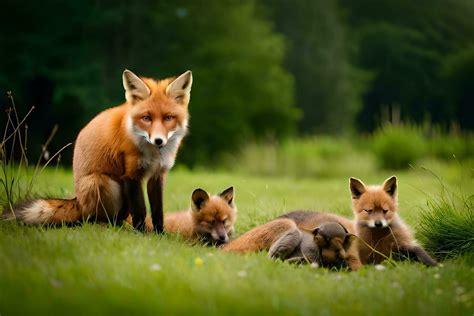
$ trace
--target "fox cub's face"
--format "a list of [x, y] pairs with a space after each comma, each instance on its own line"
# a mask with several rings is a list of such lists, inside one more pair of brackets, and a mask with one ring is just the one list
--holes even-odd
[[216, 243], [227, 243], [229, 240], [229, 236], [233, 233], [237, 210], [234, 201], [234, 191], [232, 186], [218, 195], [214, 195], [210, 196], [207, 192], [201, 189], [196, 189], [192, 195], [192, 214], [196, 229], [196, 232]]
[[335, 222], [330, 222], [322, 224], [313, 231], [314, 239], [319, 249], [321, 256], [321, 262], [323, 266], [340, 266], [344, 264], [348, 255], [348, 251], [355, 237], [347, 231], [345, 227], [339, 223]]
[[350, 178], [350, 188], [352, 196], [352, 201], [353, 211], [356, 217], [358, 224], [364, 226], [371, 228], [384, 228], [390, 225], [393, 220], [397, 218], [397, 178], [393, 176], [386, 180], [381, 186], [367, 186], [361, 181], [354, 178]]
[[176, 134], [176, 136], [184, 136], [187, 130], [188, 114], [188, 107], [192, 82], [192, 74], [190, 70], [175, 78], [169, 78], [158, 81], [147, 78], [140, 78], [129, 70], [125, 70], [123, 74], [123, 84], [127, 103], [131, 105], [131, 109], [127, 118], [127, 128], [135, 140], [136, 144], [149, 144], [160, 147], [165, 146], [170, 139]]

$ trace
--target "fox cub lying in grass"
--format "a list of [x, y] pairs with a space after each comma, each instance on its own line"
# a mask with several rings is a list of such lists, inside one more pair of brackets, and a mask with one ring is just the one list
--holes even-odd
[[223, 251], [245, 253], [265, 250], [269, 252], [269, 257], [296, 262], [308, 262], [327, 267], [347, 265], [354, 271], [359, 269], [361, 265], [358, 255], [358, 248], [352, 233], [354, 229], [351, 221], [342, 217], [332, 214], [304, 211], [296, 211], [281, 216], [265, 224], [256, 227], [228, 244], [222, 247]]
[[363, 264], [370, 263], [379, 263], [386, 258], [393, 255], [400, 256], [405, 256], [416, 259], [428, 266], [436, 266], [437, 263], [422, 247], [417, 244], [408, 227], [400, 218], [397, 211], [398, 207], [397, 198], [397, 178], [393, 176], [388, 179], [380, 186], [366, 186], [361, 180], [354, 178], [350, 178], [350, 189], [352, 196], [352, 204], [355, 220], [356, 235], [366, 243], [359, 242], [359, 255]]
[[[237, 208], [234, 202], [234, 190], [232, 186], [217, 195], [209, 195], [204, 189], [197, 189], [192, 193], [191, 202], [191, 208], [186, 211], [169, 213], [165, 214], [164, 223], [165, 231], [169, 233], [179, 233], [184, 239], [196, 239], [213, 244], [220, 244], [227, 243], [234, 230], [234, 226], [236, 219]], [[147, 217], [145, 222], [147, 231], [153, 231], [153, 224], [151, 218]], [[128, 217], [127, 222], [131, 224], [132, 218]]]

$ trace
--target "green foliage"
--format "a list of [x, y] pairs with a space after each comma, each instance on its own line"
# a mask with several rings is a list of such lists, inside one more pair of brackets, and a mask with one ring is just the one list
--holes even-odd
[[365, 173], [370, 173], [374, 171], [374, 166], [373, 159], [370, 153], [365, 153], [345, 139], [341, 139], [325, 137], [311, 137], [313, 138], [294, 139], [290, 139], [283, 142], [251, 143], [241, 149], [239, 154], [228, 157], [224, 163], [229, 168], [237, 172], [252, 174], [272, 176], [280, 176], [284, 175], [289, 177], [304, 178], [309, 177], [322, 178], [336, 175], [349, 177], [356, 170]]
[[356, 87], [351, 85], [352, 68], [349, 62], [346, 31], [343, 23], [339, 6], [336, 0], [306, 0], [298, 1], [297, 6], [293, 1], [283, 0], [264, 1], [271, 12], [271, 17], [275, 21], [276, 29], [286, 36], [288, 47], [285, 63], [288, 69], [295, 76], [295, 85], [296, 103], [302, 110], [304, 114], [300, 124], [300, 130], [305, 134], [317, 132], [328, 132], [334, 134], [342, 134], [352, 131], [355, 115], [359, 109], [359, 105]]
[[453, 112], [453, 117], [456, 117], [459, 124], [462, 128], [468, 128], [474, 126], [474, 46], [471, 46], [465, 49], [448, 56], [444, 62], [442, 73], [446, 86], [449, 87], [447, 96]]
[[1, 21], [16, 28], [0, 28], [0, 42], [5, 44], [0, 52], [0, 91], [14, 90], [22, 114], [32, 105], [36, 106], [31, 125], [36, 132], [32, 137], [32, 151], [40, 152], [40, 143], [55, 123], [59, 124], [59, 132], [52, 145], [52, 151], [58, 150], [64, 143], [74, 140], [81, 127], [89, 121], [98, 111], [124, 102], [124, 94], [121, 82], [121, 74], [124, 68], [129, 68], [142, 75], [158, 78], [176, 75], [188, 69], [192, 69], [195, 78], [190, 106], [192, 131], [180, 160], [189, 164], [204, 163], [218, 159], [220, 153], [237, 148], [248, 137], [260, 138], [269, 134], [277, 138], [292, 135], [300, 112], [294, 107], [293, 92], [293, 77], [282, 67], [285, 51], [284, 38], [273, 31], [272, 22], [262, 15], [254, 0], [224, 2], [220, 1], [129, 2], [125, 1], [102, 2], [72, 1], [62, 5], [56, 0], [26, 3], [19, 8], [15, 1], [8, 0], [2, 3]]
[[[163, 5], [158, 8], [154, 15], [160, 25], [176, 25], [173, 34], [178, 38], [187, 40], [182, 42], [177, 41], [167, 49], [167, 60], [176, 67], [184, 63], [193, 69], [195, 78], [190, 106], [191, 116], [191, 132], [182, 157], [187, 164], [206, 163], [218, 160], [221, 152], [234, 150], [244, 143], [250, 137], [258, 139], [270, 135], [279, 139], [293, 133], [299, 113], [293, 105], [293, 79], [282, 67], [284, 52], [284, 38], [272, 32], [272, 23], [260, 16], [253, 1], [247, 1], [227, 3], [213, 1], [203, 14], [201, 2], [182, 2], [173, 6]], [[181, 17], [174, 14], [175, 6], [187, 15]]]
[[427, 145], [428, 155], [444, 160], [451, 160], [455, 158], [462, 161], [467, 159], [474, 158], [474, 137], [471, 135], [467, 135], [463, 136], [459, 135], [436, 134], [427, 139]]
[[[41, 143], [58, 123], [58, 133], [50, 145], [52, 153], [59, 150], [63, 145], [74, 140], [78, 132], [97, 112], [124, 101], [120, 77], [125, 66], [144, 76], [160, 78], [178, 74], [187, 69], [193, 70], [195, 78], [191, 102], [191, 131], [178, 161], [190, 165], [209, 164], [219, 160], [223, 153], [234, 154], [251, 138], [259, 142], [270, 136], [280, 141], [294, 133], [299, 121], [301, 134], [324, 133], [346, 135], [354, 130], [372, 132], [386, 119], [382, 114], [386, 108], [399, 108], [401, 120], [418, 124], [430, 121], [446, 130], [453, 127], [464, 132], [474, 129], [472, 87], [474, 31], [474, 2], [467, 0], [435, 1], [386, 0], [382, 6], [375, 0], [290, 1], [286, 0], [196, 1], [71, 1], [64, 3], [58, 0], [28, 1], [19, 6], [17, 1], [3, 0], [0, 15], [0, 92], [13, 91], [18, 101], [20, 114], [26, 113], [31, 106], [36, 106], [28, 126], [36, 132], [31, 134], [29, 152], [35, 156], [41, 152]], [[0, 109], [8, 106], [6, 98], [0, 98]], [[64, 157], [62, 161], [71, 162], [70, 157]], [[0, 123], [6, 118], [0, 115]]]
[[[443, 61], [472, 45], [474, 36], [474, 6], [472, 1], [464, 0], [453, 0], [448, 3], [442, 0], [428, 1], [392, 0], [385, 1], [382, 7], [377, 0], [367, 0], [355, 1], [341, 0], [340, 5], [346, 10], [349, 27], [355, 32], [350, 33], [353, 44], [353, 59], [356, 66], [373, 73], [373, 80], [367, 85], [362, 101], [364, 105], [357, 118], [358, 129], [365, 131], [373, 131], [385, 119], [379, 116], [386, 106], [400, 106], [402, 119], [420, 123], [427, 119], [446, 127], [454, 121], [470, 120], [454, 110], [462, 105], [447, 100], [448, 96], [461, 88], [448, 84], [441, 74]], [[462, 124], [463, 129], [470, 130], [474, 127], [472, 123]], [[464, 76], [462, 86], [469, 83], [469, 76]], [[470, 104], [474, 103], [471, 97]]]
[[[374, 74], [369, 87], [363, 97], [365, 106], [359, 114], [359, 127], [363, 130], [371, 130], [384, 119], [380, 115], [384, 107], [391, 106], [399, 106], [403, 119], [410, 119], [421, 123], [427, 113], [432, 113], [436, 116], [444, 113], [435, 113], [431, 107], [438, 103], [438, 91], [432, 91], [434, 87], [438, 85], [436, 76], [434, 74], [439, 63], [439, 57], [436, 52], [427, 48], [426, 40], [423, 34], [418, 31], [385, 23], [367, 25], [359, 31], [359, 61], [361, 67], [371, 70]], [[434, 121], [439, 117], [433, 117]]]
[[386, 124], [374, 133], [372, 142], [372, 149], [380, 167], [388, 169], [401, 169], [408, 168], [410, 164], [414, 163], [425, 154], [425, 143], [419, 129], [410, 125], [398, 125]]
[[[446, 191], [439, 197], [433, 197], [427, 201], [426, 209], [421, 213], [419, 225], [417, 231], [417, 236], [429, 252], [434, 254], [439, 258], [443, 259], [456, 257], [464, 255], [474, 255], [474, 195], [469, 192], [466, 188], [463, 188], [457, 193]], [[472, 179], [466, 181], [472, 181]]]

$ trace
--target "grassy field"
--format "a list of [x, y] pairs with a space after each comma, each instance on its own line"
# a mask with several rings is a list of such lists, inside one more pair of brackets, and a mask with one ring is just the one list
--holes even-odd
[[[474, 315], [474, 264], [471, 256], [443, 262], [443, 267], [427, 268], [417, 263], [405, 262], [379, 269], [369, 266], [358, 272], [333, 271], [270, 261], [264, 253], [246, 255], [224, 254], [213, 248], [187, 244], [175, 236], [138, 233], [126, 227], [86, 224], [79, 227], [50, 229], [38, 227], [26, 227], [10, 222], [0, 222], [0, 315], [45, 314], [58, 313], [77, 314], [183, 314], [218, 315], [233, 314], [332, 315], [336, 314], [367, 315], [389, 314], [396, 315]], [[180, 210], [189, 207], [191, 191], [198, 187], [217, 193], [232, 184], [235, 188], [238, 208], [237, 235], [282, 213], [297, 209], [330, 211], [351, 217], [348, 176], [356, 176], [368, 183], [380, 183], [393, 172], [367, 172], [363, 171], [320, 178], [265, 177], [211, 170], [190, 172], [183, 169], [171, 171], [166, 186], [165, 210]], [[429, 167], [436, 175], [418, 167], [409, 171], [399, 172], [399, 199], [401, 216], [416, 230], [420, 213], [424, 211], [427, 199], [440, 193], [443, 185], [472, 194], [474, 190], [472, 171], [457, 164], [448, 165], [431, 163]], [[66, 170], [47, 169], [36, 182], [36, 192], [63, 197], [73, 196], [72, 174]]]

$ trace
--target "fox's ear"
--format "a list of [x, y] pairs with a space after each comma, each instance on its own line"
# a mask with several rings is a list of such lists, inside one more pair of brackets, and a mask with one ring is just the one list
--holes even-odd
[[228, 188], [218, 195], [221, 197], [230, 205], [234, 204], [233, 203], [234, 195], [234, 189], [232, 186]]
[[350, 233], [346, 233], [346, 235], [344, 241], [344, 248], [347, 249], [351, 245], [353, 241], [354, 241], [358, 238], [355, 235]]
[[189, 98], [193, 81], [192, 72], [188, 70], [173, 81], [167, 86], [166, 91], [166, 95], [170, 98], [174, 99], [180, 103], [183, 103], [184, 100]]
[[318, 235], [319, 231], [320, 231], [320, 227], [315, 228], [312, 232], [312, 233], [314, 236]]
[[339, 224], [343, 229], [346, 234], [348, 234], [349, 233], [346, 227], [340, 223], [338, 221], [337, 224]]
[[396, 176], [392, 176], [384, 181], [383, 186], [383, 190], [387, 192], [390, 196], [395, 197], [396, 197], [397, 189], [397, 180]]
[[132, 71], [125, 69], [122, 76], [123, 86], [125, 90], [125, 94], [126, 100], [132, 104], [145, 99], [151, 94], [150, 90], [143, 80], [142, 80], [136, 75]]
[[350, 189], [352, 196], [353, 199], [359, 199], [360, 196], [366, 191], [366, 187], [364, 183], [360, 180], [355, 178], [350, 177]]
[[199, 211], [209, 199], [209, 196], [207, 192], [202, 189], [198, 188], [192, 193], [192, 207], [193, 211]]

